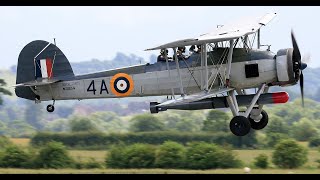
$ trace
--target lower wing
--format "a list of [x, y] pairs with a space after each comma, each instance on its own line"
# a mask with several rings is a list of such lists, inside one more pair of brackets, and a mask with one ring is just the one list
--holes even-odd
[[175, 99], [166, 101], [155, 106], [158, 106], [156, 107], [166, 106], [182, 104], [191, 102], [198, 101], [204, 99], [210, 98], [216, 95], [234, 90], [234, 88], [221, 88], [219, 89], [214, 89], [209, 92], [202, 91], [202, 92], [192, 94], [188, 95], [186, 95], [182, 97]]

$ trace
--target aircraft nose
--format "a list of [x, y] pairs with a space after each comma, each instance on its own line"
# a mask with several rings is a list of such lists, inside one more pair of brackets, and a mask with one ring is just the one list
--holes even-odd
[[307, 68], [307, 63], [301, 63], [300, 70], [305, 70], [303, 69]]

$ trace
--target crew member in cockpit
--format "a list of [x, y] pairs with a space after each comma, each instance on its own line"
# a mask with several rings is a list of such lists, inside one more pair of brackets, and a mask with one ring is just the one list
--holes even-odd
[[[160, 54], [157, 58], [157, 62], [162, 62], [160, 61], [165, 62], [166, 62], [165, 56], [164, 52], [165, 54], [165, 51], [168, 56], [168, 50], [161, 49], [160, 52]], [[169, 56], [168, 59], [170, 59]]]
[[185, 47], [178, 47], [177, 54], [178, 60], [184, 60], [188, 59], [188, 56], [184, 54], [185, 52]]
[[201, 51], [201, 45], [197, 45], [197, 49], [196, 53], [199, 53], [200, 55]]
[[195, 49], [195, 45], [192, 45], [189, 49], [189, 53], [190, 55], [196, 52]]

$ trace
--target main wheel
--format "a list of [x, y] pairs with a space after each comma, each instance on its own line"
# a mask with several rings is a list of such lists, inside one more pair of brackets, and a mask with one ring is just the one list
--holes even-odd
[[250, 115], [249, 114], [249, 118], [248, 118], [250, 122], [252, 130], [253, 129], [258, 130], [262, 129], [267, 126], [268, 122], [268, 113], [267, 115], [266, 111], [262, 110], [261, 113], [262, 117], [260, 121], [258, 121], [258, 122], [251, 118], [250, 119]]
[[244, 136], [250, 132], [250, 128], [251, 129], [249, 120], [246, 117], [242, 116], [236, 116], [230, 121], [230, 125], [229, 126], [232, 133], [237, 136]]
[[50, 105], [47, 106], [47, 111], [49, 112], [53, 112], [54, 110], [54, 106], [50, 104]]

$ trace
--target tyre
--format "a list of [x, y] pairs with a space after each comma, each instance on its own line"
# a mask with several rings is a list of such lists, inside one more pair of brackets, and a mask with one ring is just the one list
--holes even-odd
[[246, 117], [242, 116], [236, 116], [230, 121], [230, 125], [229, 126], [232, 133], [237, 136], [243, 136], [247, 135], [250, 131], [251, 128], [250, 123], [250, 122]]
[[47, 108], [48, 113], [49, 112], [53, 112], [54, 110], [54, 106], [52, 105], [48, 105]]
[[261, 120], [257, 122], [254, 119], [250, 118], [250, 114], [248, 119], [250, 120], [251, 128], [256, 130], [260, 130], [266, 127], [268, 123], [268, 113], [267, 115], [266, 111], [262, 110], [261, 114], [262, 116]]

